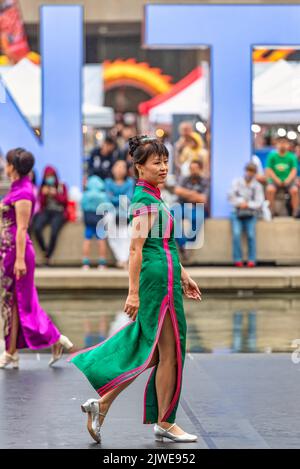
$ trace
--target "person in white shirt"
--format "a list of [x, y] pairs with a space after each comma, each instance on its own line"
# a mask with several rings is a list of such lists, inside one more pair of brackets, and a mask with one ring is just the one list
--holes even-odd
[[238, 267], [243, 266], [241, 243], [241, 236], [244, 229], [246, 231], [248, 244], [248, 258], [247, 267], [254, 267], [256, 264], [256, 224], [258, 212], [262, 207], [264, 202], [264, 194], [263, 187], [256, 179], [257, 167], [253, 162], [249, 162], [246, 166], [244, 176], [233, 180], [228, 196], [229, 201], [233, 207], [231, 214], [232, 236], [232, 248], [234, 265]]

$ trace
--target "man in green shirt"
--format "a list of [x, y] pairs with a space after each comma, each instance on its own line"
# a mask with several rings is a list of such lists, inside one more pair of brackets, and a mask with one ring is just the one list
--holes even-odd
[[289, 140], [285, 137], [278, 137], [276, 144], [276, 150], [269, 153], [266, 165], [266, 177], [267, 181], [266, 196], [270, 203], [270, 209], [273, 215], [274, 211], [274, 205], [276, 192], [279, 188], [283, 188], [290, 193], [293, 216], [296, 216], [298, 212], [299, 200], [298, 188], [296, 182], [298, 164], [296, 155], [289, 151]]

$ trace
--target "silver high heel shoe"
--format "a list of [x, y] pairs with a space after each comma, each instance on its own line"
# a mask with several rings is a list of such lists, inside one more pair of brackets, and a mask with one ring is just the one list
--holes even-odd
[[102, 412], [100, 412], [99, 408], [99, 404], [98, 400], [94, 399], [90, 399], [80, 406], [83, 413], [88, 413], [88, 417], [87, 428], [89, 432], [92, 437], [97, 443], [101, 443], [101, 437], [100, 430], [101, 426], [99, 422], [99, 415], [105, 416], [106, 414]]
[[19, 356], [17, 351], [12, 355], [5, 351], [4, 351], [0, 357], [0, 369], [4, 369], [6, 367], [10, 364], [12, 364], [12, 366], [14, 369], [18, 369], [19, 367]]
[[163, 438], [167, 438], [172, 440], [176, 442], [193, 442], [197, 440], [197, 436], [192, 434], [186, 433], [179, 435], [172, 434], [170, 431], [176, 424], [176, 423], [171, 424], [169, 428], [165, 429], [161, 427], [156, 423], [155, 422], [154, 428], [155, 440], [158, 441], [163, 442]]
[[52, 354], [52, 356], [49, 362], [48, 361], [48, 366], [51, 366], [61, 358], [64, 350], [64, 348], [69, 351], [70, 350], [73, 348], [73, 344], [66, 336], [62, 335], [61, 335], [58, 342], [61, 346], [58, 352]]

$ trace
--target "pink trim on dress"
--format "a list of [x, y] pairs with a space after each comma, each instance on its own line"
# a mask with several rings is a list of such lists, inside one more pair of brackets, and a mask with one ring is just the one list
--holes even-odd
[[[98, 394], [101, 396], [105, 395], [106, 393], [111, 391], [117, 387], [121, 384], [126, 382], [133, 378], [135, 373], [136, 374], [135, 378], [136, 377], [142, 373], [148, 366], [151, 360], [153, 353], [158, 341], [160, 334], [161, 329], [163, 324], [163, 320], [159, 323], [159, 327], [157, 336], [154, 345], [150, 354], [146, 362], [142, 365], [138, 367], [137, 368], [124, 373], [120, 379], [121, 374], [119, 377], [115, 378], [115, 381], [112, 386], [110, 386], [106, 387], [104, 394], [102, 389], [97, 390]], [[162, 314], [164, 319], [165, 314], [169, 306], [168, 302], [164, 309]], [[110, 385], [111, 385], [111, 381], [110, 383], [106, 383]], [[131, 375], [133, 376], [128, 376]]]
[[170, 303], [171, 308], [170, 309], [171, 315], [171, 319], [172, 319], [175, 332], [175, 338], [177, 346], [177, 361], [178, 365], [177, 378], [177, 383], [175, 392], [172, 400], [165, 414], [162, 419], [162, 420], [166, 420], [168, 418], [172, 411], [174, 406], [178, 399], [180, 392], [181, 383], [182, 369], [182, 361], [181, 352], [180, 337], [179, 335], [177, 319], [175, 309], [173, 304], [173, 300], [172, 299], [172, 304]]
[[126, 327], [130, 325], [135, 323], [135, 321], [129, 321], [129, 322], [120, 328], [104, 340], [101, 342], [93, 346], [84, 349], [78, 350], [80, 351], [75, 352], [68, 357], [67, 361], [68, 363], [71, 359], [80, 354], [83, 353], [87, 352], [96, 348], [103, 345], [103, 344], [122, 330]]
[[159, 197], [161, 196], [161, 192], [159, 188], [158, 187], [153, 185], [146, 180], [142, 178], [139, 178], [136, 183], [136, 185], [141, 186], [148, 187], [146, 188], [150, 189]]
[[170, 223], [167, 227], [164, 235], [163, 246], [166, 253], [168, 264], [168, 296], [170, 308], [170, 312], [172, 321], [174, 327], [177, 357], [178, 370], [177, 371], [177, 380], [176, 389], [172, 400], [167, 410], [161, 420], [164, 421], [168, 418], [171, 413], [178, 398], [180, 391], [181, 384], [182, 366], [181, 348], [179, 331], [178, 327], [178, 323], [176, 313], [174, 306], [173, 293], [173, 271], [172, 258], [170, 252], [168, 243], [169, 237], [165, 237], [168, 227], [170, 226], [170, 234], [172, 229], [173, 223], [173, 219], [170, 213], [166, 211], [168, 214]]
[[165, 312], [168, 305], [168, 296], [166, 295], [162, 301], [160, 308], [159, 319], [158, 333], [148, 359], [141, 365], [131, 370], [125, 372], [120, 375], [104, 385], [97, 390], [98, 394], [101, 396], [102, 392], [105, 391], [103, 395], [110, 390], [114, 389], [116, 387], [122, 382], [124, 382], [133, 377], [131, 375], [128, 379], [127, 376], [130, 374], [136, 373], [136, 372], [140, 371], [139, 375], [147, 366], [150, 362], [156, 345], [158, 341], [158, 337], [163, 323], [163, 321], [160, 322], [161, 317], [164, 317]]
[[149, 206], [143, 206], [140, 208], [136, 208], [138, 209], [133, 210], [132, 215], [133, 213], [133, 217], [144, 214], [149, 213], [157, 213], [158, 211], [158, 207], [155, 205], [157, 204], [152, 204]]
[[146, 189], [143, 189], [143, 191], [141, 191], [149, 194], [156, 198], [157, 200], [161, 200], [160, 197], [159, 197], [155, 194], [151, 192]]

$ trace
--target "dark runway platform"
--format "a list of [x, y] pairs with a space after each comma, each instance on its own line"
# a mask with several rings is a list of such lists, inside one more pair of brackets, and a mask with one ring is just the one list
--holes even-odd
[[142, 424], [143, 392], [150, 369], [141, 375], [119, 395], [110, 409], [102, 429], [102, 445], [94, 444], [86, 429], [86, 415], [80, 412], [80, 404], [89, 397], [98, 397], [85, 378], [74, 366], [63, 359], [52, 370], [47, 367], [48, 355], [25, 354], [21, 355], [20, 370], [0, 370], [0, 448], [72, 448], [115, 449], [142, 448], [146, 449], [167, 448], [173, 450], [178, 448], [203, 449], [228, 448], [300, 448], [300, 409], [299, 400], [300, 378], [300, 364], [293, 364], [290, 354], [195, 354], [186, 356], [183, 388], [176, 421], [184, 430], [199, 435], [197, 443], [154, 442], [153, 425]]

